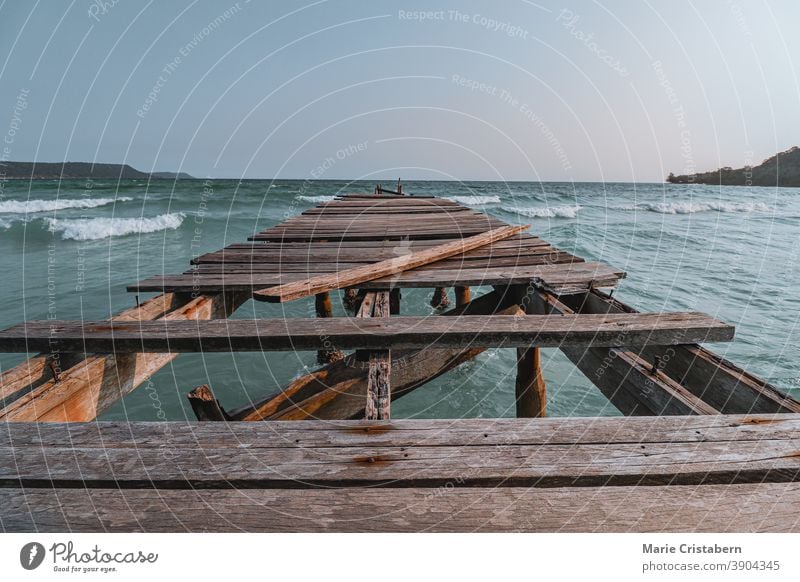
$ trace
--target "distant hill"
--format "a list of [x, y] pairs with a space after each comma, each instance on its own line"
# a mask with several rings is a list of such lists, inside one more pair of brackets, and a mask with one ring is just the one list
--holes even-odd
[[196, 179], [187, 173], [183, 172], [154, 172], [150, 175], [155, 179], [168, 179], [172, 180], [177, 179]]
[[769, 186], [800, 187], [800, 148], [795, 146], [787, 150], [765, 160], [757, 166], [734, 169], [727, 166], [711, 172], [675, 176], [671, 172], [666, 182], [678, 184], [700, 184], [750, 186]]
[[30, 179], [39, 180], [68, 179], [121, 180], [173, 179], [177, 178], [192, 179], [191, 175], [184, 173], [162, 172], [147, 173], [139, 171], [127, 164], [116, 164], [75, 162], [53, 163], [27, 162], [16, 162], [10, 161], [0, 163], [0, 178], [9, 179]]

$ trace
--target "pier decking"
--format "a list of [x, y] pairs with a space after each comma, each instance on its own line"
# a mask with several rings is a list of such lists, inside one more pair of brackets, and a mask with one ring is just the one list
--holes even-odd
[[[599, 290], [615, 286], [626, 274], [611, 266], [583, 260], [496, 219], [446, 199], [386, 194], [344, 195], [254, 235], [250, 241], [197, 257], [186, 273], [154, 276], [129, 286], [131, 292], [161, 294], [107, 321], [29, 321], [0, 332], [0, 350], [28, 352], [35, 357], [0, 375], [0, 419], [9, 423], [0, 436], [0, 525], [4, 530], [231, 531], [782, 531], [800, 529], [792, 503], [800, 497], [799, 401], [698, 345], [732, 340], [734, 328], [701, 313], [640, 313]], [[186, 390], [200, 423], [89, 423], [182, 352], [316, 350], [325, 365], [247, 405], [231, 409], [207, 386]], [[391, 402], [478, 355], [489, 346], [517, 349], [516, 419], [391, 421]], [[546, 419], [546, 388], [539, 367], [539, 349], [557, 346], [627, 418], [608, 419]], [[317, 318], [226, 320], [245, 300], [284, 301], [314, 295]], [[401, 288], [435, 288], [433, 303], [442, 304], [448, 287], [455, 287], [456, 307], [435, 317], [402, 316]], [[354, 317], [333, 317], [331, 297], [341, 289]], [[475, 286], [490, 286], [493, 290], [473, 297]]]
[[796, 415], [718, 417], [679, 417], [604, 419], [524, 419], [369, 422], [365, 421], [229, 423], [168, 423], [12, 424], [0, 434], [0, 457], [3, 469], [0, 493], [0, 527], [6, 531], [263, 531], [405, 531], [606, 531], [797, 531], [800, 527], [800, 459], [797, 440], [800, 423]]

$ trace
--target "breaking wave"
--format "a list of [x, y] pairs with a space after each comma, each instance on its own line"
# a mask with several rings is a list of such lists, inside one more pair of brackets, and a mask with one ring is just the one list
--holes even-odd
[[450, 196], [446, 198], [452, 201], [470, 206], [481, 206], [501, 202], [500, 197], [495, 195], [483, 196], [474, 195], [476, 196]]
[[523, 216], [533, 218], [575, 218], [582, 207], [579, 205], [574, 205], [570, 206], [536, 207], [523, 207], [503, 206], [502, 209], [507, 212], [514, 213]]
[[176, 229], [180, 227], [185, 217], [185, 213], [169, 213], [150, 218], [104, 218], [82, 219], [46, 219], [49, 230], [61, 233], [61, 239], [68, 240], [86, 241], [135, 234], [143, 234]]
[[320, 203], [334, 201], [336, 196], [318, 196], [298, 195], [296, 198], [297, 200], [306, 202], [315, 203]]
[[719, 212], [735, 212], [740, 213], [763, 212], [768, 212], [772, 209], [767, 205], [759, 202], [737, 203], [707, 202], [672, 202], [670, 203], [646, 203], [634, 205], [627, 205], [615, 207], [620, 210], [634, 211], [641, 210], [665, 214], [687, 214], [716, 211]]
[[16, 200], [11, 200], [0, 202], [0, 213], [13, 214], [35, 213], [71, 209], [81, 209], [94, 208], [118, 202], [124, 202], [133, 200], [133, 198], [127, 197], [119, 197], [117, 198], [101, 198], [42, 200], [41, 199], [24, 201]]

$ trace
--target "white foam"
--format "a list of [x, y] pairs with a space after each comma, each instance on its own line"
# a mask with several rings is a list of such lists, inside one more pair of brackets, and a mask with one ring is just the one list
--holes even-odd
[[169, 213], [150, 218], [104, 218], [82, 219], [55, 219], [47, 218], [48, 229], [54, 232], [60, 232], [62, 240], [76, 240], [80, 241], [101, 239], [111, 237], [151, 233], [180, 227], [185, 217], [184, 213]]
[[635, 205], [626, 205], [614, 207], [620, 210], [625, 210], [630, 211], [641, 210], [665, 214], [688, 214], [704, 212], [735, 212], [739, 213], [768, 212], [771, 210], [769, 206], [763, 203], [757, 202], [735, 203], [709, 202], [663, 202], [661, 203], [646, 203]]
[[451, 196], [446, 198], [452, 201], [470, 206], [481, 206], [501, 202], [500, 197], [495, 195], [483, 196], [474, 195], [476, 196]]
[[317, 196], [297, 195], [297, 200], [306, 202], [315, 203], [320, 203], [334, 201], [336, 196], [325, 196], [323, 195]]
[[575, 218], [582, 207], [578, 205], [565, 206], [541, 207], [523, 207], [503, 206], [502, 209], [508, 212], [519, 214], [519, 215], [532, 218]]
[[118, 202], [126, 202], [134, 199], [127, 197], [120, 197], [116, 198], [88, 198], [84, 199], [30, 200], [25, 201], [11, 200], [0, 202], [0, 213], [15, 214], [21, 214], [53, 211], [69, 209], [79, 209], [94, 208]]

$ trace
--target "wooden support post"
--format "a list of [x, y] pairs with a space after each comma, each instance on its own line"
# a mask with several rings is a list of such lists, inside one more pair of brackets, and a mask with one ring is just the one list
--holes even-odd
[[356, 311], [358, 307], [357, 290], [354, 288], [346, 288], [343, 293], [343, 305], [345, 309], [352, 312]]
[[199, 421], [224, 421], [231, 420], [230, 416], [224, 410], [216, 398], [208, 385], [201, 385], [192, 390], [188, 395], [188, 399], [196, 416]]
[[[390, 420], [391, 388], [391, 350], [382, 350], [370, 352], [368, 377], [367, 398], [365, 420]], [[389, 292], [377, 292], [373, 313], [373, 317], [390, 317]]]
[[[326, 292], [315, 295], [315, 309], [317, 317], [322, 318], [329, 318], [333, 316], [332, 306], [329, 293]], [[337, 361], [343, 358], [344, 354], [340, 351], [336, 350], [319, 350], [317, 354], [317, 362], [322, 364]]]
[[[517, 348], [517, 372], [515, 389], [516, 401], [516, 417], [521, 418], [546, 417], [546, 387], [541, 368], [541, 357], [539, 348]], [[520, 305], [526, 314], [544, 314], [541, 304], [534, 301], [533, 290], [525, 286], [517, 286], [515, 290]]]
[[430, 303], [431, 306], [438, 309], [443, 309], [449, 307], [450, 301], [448, 297], [446, 288], [442, 287], [437, 287], [435, 290]]
[[[344, 360], [331, 364], [295, 380], [276, 393], [265, 397], [253, 404], [249, 404], [230, 411], [230, 415], [236, 420], [252, 421], [267, 420], [342, 419], [363, 418], [367, 391], [367, 367], [368, 357], [359, 360], [355, 353]], [[396, 350], [392, 352], [391, 399], [397, 399], [482, 353], [485, 348], [471, 347], [467, 349]], [[502, 290], [490, 293], [477, 298], [464, 307], [445, 312], [442, 316], [469, 315], [521, 315], [522, 311], [515, 303], [508, 304]], [[364, 303], [367, 316], [371, 316], [372, 300], [375, 294], [370, 293]]]
[[389, 301], [390, 303], [390, 315], [400, 315], [400, 303], [402, 296], [400, 288], [395, 288], [390, 291]]
[[456, 307], [461, 307], [465, 305], [470, 302], [471, 296], [470, 286], [457, 286], [454, 288], [456, 299]]

